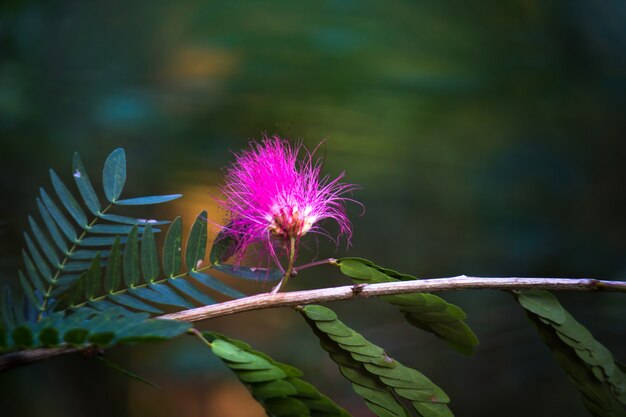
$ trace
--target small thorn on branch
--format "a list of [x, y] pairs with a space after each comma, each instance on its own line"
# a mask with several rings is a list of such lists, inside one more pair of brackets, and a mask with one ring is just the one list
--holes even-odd
[[352, 293], [356, 296], [358, 296], [362, 294], [363, 290], [368, 284], [356, 284], [351, 287]]
[[103, 356], [104, 354], [104, 349], [94, 345], [92, 345], [83, 350], [82, 351], [83, 356], [87, 358], [93, 358], [97, 356]]

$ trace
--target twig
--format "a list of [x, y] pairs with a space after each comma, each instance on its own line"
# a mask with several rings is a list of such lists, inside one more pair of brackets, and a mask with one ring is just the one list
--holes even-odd
[[165, 315], [158, 318], [192, 322], [254, 310], [326, 302], [385, 295], [402, 294], [417, 292], [435, 292], [456, 290], [479, 289], [514, 290], [536, 289], [570, 291], [603, 291], [626, 292], [626, 282], [589, 279], [547, 278], [487, 278], [460, 276], [459, 277], [405, 281], [373, 284], [365, 284], [301, 291], [271, 294], [265, 293]]
[[[435, 292], [474, 289], [509, 290], [521, 290], [536, 289], [566, 291], [595, 291], [626, 292], [626, 282], [589, 279], [555, 278], [492, 278], [460, 276], [448, 278], [428, 279], [372, 284], [364, 284], [282, 293], [265, 293], [161, 316], [157, 318], [192, 322], [254, 310], [309, 304], [395, 294], [406, 294], [416, 292]], [[85, 350], [86, 348], [58, 347], [60, 348], [37, 348], [10, 353], [0, 356], [0, 371], [39, 361], [64, 354]]]

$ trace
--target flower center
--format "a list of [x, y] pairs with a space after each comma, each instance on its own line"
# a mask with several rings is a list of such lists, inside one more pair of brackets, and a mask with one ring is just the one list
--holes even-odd
[[271, 214], [266, 218], [269, 222], [269, 230], [274, 234], [286, 238], [300, 237], [307, 233], [312, 227], [316, 220], [316, 216], [311, 214], [313, 208], [306, 206], [302, 212], [296, 204], [290, 205], [280, 205], [275, 204], [271, 210]]

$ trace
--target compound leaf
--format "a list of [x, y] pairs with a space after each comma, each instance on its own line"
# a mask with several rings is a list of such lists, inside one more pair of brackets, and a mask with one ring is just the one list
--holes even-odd
[[121, 194], [126, 180], [126, 162], [125, 151], [121, 148], [116, 148], [108, 157], [105, 162], [103, 172], [103, 185], [106, 197], [110, 202], [115, 203]]
[[235, 374], [239, 379], [250, 391], [253, 397], [262, 405], [269, 416], [301, 416], [350, 417], [348, 413], [329, 398], [321, 393], [312, 385], [301, 379], [302, 373], [291, 366], [277, 362], [270, 357], [260, 352], [254, 350], [248, 345], [240, 341], [234, 340], [217, 333], [205, 332], [202, 336], [210, 342], [211, 349]]
[[331, 310], [321, 306], [310, 305], [298, 309], [320, 341], [320, 345], [328, 352], [331, 358], [339, 367], [340, 371], [352, 384], [354, 391], [364, 399], [369, 409], [378, 416], [398, 416], [407, 417], [411, 415], [399, 398], [409, 401], [417, 414], [424, 417], [450, 417], [452, 413], [447, 405], [450, 400], [448, 396], [425, 376], [416, 370], [407, 367], [387, 355], [384, 350], [368, 341], [336, 318], [336, 314]]
[[[380, 296], [382, 300], [391, 304], [398, 308], [409, 323], [423, 330], [433, 333], [447, 343], [450, 347], [464, 354], [471, 354], [478, 343], [478, 339], [472, 330], [465, 322], [466, 315], [458, 306], [448, 303], [440, 297], [427, 293], [414, 293], [410, 294]], [[357, 284], [367, 284], [387, 282], [396, 282], [400, 280], [412, 280], [417, 278], [378, 266], [370, 261], [358, 258], [343, 258], [336, 261], [342, 273], [351, 278]]]

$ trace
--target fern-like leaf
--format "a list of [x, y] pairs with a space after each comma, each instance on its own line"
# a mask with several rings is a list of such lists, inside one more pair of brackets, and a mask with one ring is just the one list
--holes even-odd
[[[68, 346], [82, 348], [94, 345], [104, 348], [120, 343], [125, 343], [164, 340], [180, 335], [191, 327], [189, 323], [170, 320], [150, 319], [147, 313], [129, 313], [121, 308], [112, 307], [103, 312], [87, 308], [83, 308], [71, 314], [67, 315], [62, 312], [51, 313], [38, 322], [12, 317], [8, 320], [4, 312], [0, 318], [0, 352], [5, 352], [21, 349], [41, 347], [61, 347]], [[15, 315], [15, 310], [9, 314]]]
[[252, 395], [264, 408], [269, 417], [293, 416], [350, 417], [349, 413], [337, 405], [329, 398], [320, 392], [312, 385], [302, 380], [303, 373], [292, 366], [277, 362], [270, 357], [260, 352], [254, 350], [247, 344], [238, 340], [230, 339], [220, 334], [211, 332], [204, 332], [203, 337], [210, 342], [210, 346], [214, 354], [220, 358], [235, 374], [238, 378], [250, 391]]
[[[76, 285], [78, 274], [89, 270], [97, 260], [100, 266], [106, 266], [111, 252], [107, 250], [116, 242], [120, 251], [127, 238], [118, 239], [115, 235], [128, 234], [135, 230], [137, 241], [144, 234], [146, 225], [167, 224], [167, 221], [139, 219], [108, 213], [115, 205], [155, 204], [179, 198], [179, 194], [174, 195], [142, 197], [124, 200], [119, 200], [126, 180], [126, 160], [124, 150], [120, 148], [112, 152], [106, 160], [103, 172], [103, 183], [104, 193], [111, 203], [103, 208], [79, 155], [75, 153], [73, 159], [73, 177], [79, 192], [77, 198], [54, 170], [49, 171], [54, 194], [49, 194], [44, 188], [40, 188], [40, 197], [36, 199], [41, 222], [29, 215], [28, 219], [30, 230], [24, 234], [26, 246], [23, 256], [26, 274], [20, 273], [20, 282], [31, 303], [38, 311], [36, 316], [40, 319], [57, 307], [57, 301], [64, 296], [69, 297], [65, 292], [71, 287]], [[87, 291], [86, 295], [89, 299], [101, 284], [91, 279], [86, 287], [83, 281], [83, 291]], [[82, 206], [92, 215], [91, 220]], [[150, 233], [160, 231], [157, 229], [149, 229]]]
[[425, 376], [416, 370], [407, 367], [387, 355], [383, 349], [373, 344], [339, 320], [334, 312], [328, 308], [316, 305], [310, 305], [299, 309], [301, 313], [320, 341], [322, 348], [328, 352], [332, 360], [338, 365], [341, 372], [352, 384], [354, 391], [365, 400], [367, 406], [376, 415], [382, 417], [396, 416], [405, 417], [412, 415], [399, 399], [408, 400], [417, 414], [424, 417], [448, 417], [453, 415], [447, 405], [450, 401], [448, 396]]
[[212, 245], [209, 257], [211, 264], [214, 269], [239, 278], [255, 281], [279, 281], [284, 275], [280, 270], [225, 264], [234, 254], [237, 246], [236, 240], [229, 234], [224, 231], [230, 230], [230, 224], [227, 224], [218, 234]]
[[[413, 293], [413, 294], [381, 296], [380, 298], [398, 308], [409, 323], [423, 330], [433, 333], [447, 343], [450, 347], [464, 354], [471, 354], [478, 343], [478, 339], [469, 326], [465, 323], [466, 315], [459, 307], [448, 302], [437, 296], [427, 293]], [[375, 265], [371, 261], [359, 258], [343, 258], [336, 261], [342, 273], [351, 278], [356, 283], [363, 283], [367, 284], [387, 282], [395, 282], [401, 280], [414, 280], [418, 278]]]
[[[137, 226], [133, 226], [125, 240], [126, 246], [123, 255], [120, 250], [120, 240], [111, 248], [104, 279], [103, 292], [96, 293], [86, 290], [85, 279], [79, 279], [71, 290], [70, 294], [84, 294], [84, 297], [67, 297], [67, 307], [76, 309], [87, 305], [97, 309], [103, 309], [97, 305], [103, 302], [112, 303], [132, 309], [157, 314], [162, 312], [161, 305], [179, 308], [192, 308], [198, 305], [206, 305], [215, 303], [214, 299], [207, 294], [208, 289], [228, 298], [238, 298], [246, 295], [205, 272], [216, 265], [202, 266], [207, 248], [207, 214], [204, 210], [196, 218], [187, 239], [187, 251], [182, 253], [182, 220], [178, 216], [172, 223], [166, 235], [161, 260], [158, 252], [151, 225], [146, 225], [140, 242]], [[245, 271], [250, 275], [255, 274], [257, 280], [268, 275], [265, 271], [249, 268]], [[187, 269], [181, 272], [183, 258]], [[161, 265], [165, 276], [160, 275]], [[242, 267], [231, 267], [239, 271]], [[93, 266], [85, 269], [92, 270]], [[90, 289], [95, 288], [93, 283]]]
[[578, 389], [582, 396], [584, 404], [593, 415], [599, 417], [626, 417], [626, 375], [607, 348], [593, 338], [592, 334], [581, 324], [576, 321], [561, 305], [554, 295], [546, 291], [531, 290], [515, 292], [516, 299], [525, 310], [528, 317], [537, 329], [542, 339], [551, 350], [556, 360], [567, 373], [572, 384]]

